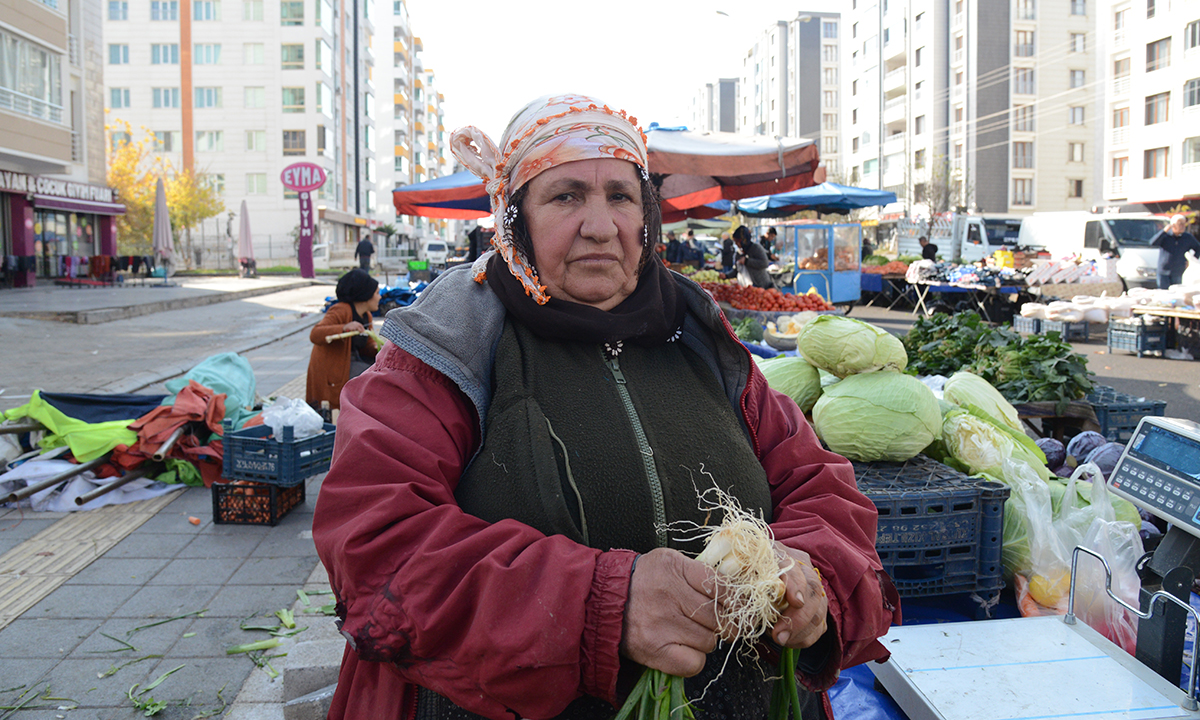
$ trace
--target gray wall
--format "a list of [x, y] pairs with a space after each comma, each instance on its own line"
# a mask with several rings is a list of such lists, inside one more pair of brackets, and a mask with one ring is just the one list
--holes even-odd
[[737, 112], [738, 80], [734, 78], [722, 78], [718, 81], [717, 96], [717, 103], [718, 117], [714, 119], [715, 130], [723, 132], [737, 132]]
[[976, 106], [974, 116], [989, 118], [976, 125], [996, 128], [976, 135], [974, 155], [974, 204], [982, 210], [990, 212], [1007, 212], [1009, 208], [1009, 123], [997, 123], [1010, 109], [1010, 92], [1011, 70], [1007, 69], [1010, 59], [1010, 21], [1011, 13], [1009, 0], [980, 0], [972, 6], [976, 11], [973, 30], [976, 48], [976, 67], [972, 77], [978, 88], [978, 79], [995, 72], [997, 81], [977, 91], [975, 98]]
[[796, 89], [797, 107], [794, 112], [798, 127], [788, 129], [787, 134], [797, 137], [810, 138], [819, 137], [821, 130], [822, 99], [821, 94], [821, 20], [819, 15], [814, 14], [813, 18], [807, 22], [792, 22], [791, 26], [799, 29], [791, 40], [795, 45], [795, 51], [789, 56], [796, 58]]

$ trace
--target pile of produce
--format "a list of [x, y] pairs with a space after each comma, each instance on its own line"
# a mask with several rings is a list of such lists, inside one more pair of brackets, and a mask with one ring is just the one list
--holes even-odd
[[722, 275], [715, 270], [706, 269], [704, 270], [699, 270], [689, 275], [690, 279], [698, 283], [713, 283], [722, 281]]
[[835, 308], [818, 294], [814, 292], [796, 295], [783, 293], [774, 288], [768, 289], [748, 287], [733, 283], [700, 282], [701, 287], [707, 291], [719, 302], [729, 303], [734, 309], [774, 312], [827, 311]]
[[918, 375], [950, 375], [959, 370], [968, 370], [988, 381], [1009, 403], [1055, 402], [1057, 413], [1061, 413], [1069, 402], [1082, 398], [1093, 388], [1092, 373], [1087, 369], [1086, 358], [1074, 352], [1070, 344], [1050, 335], [1032, 335], [1024, 337], [1007, 327], [989, 327], [976, 313], [940, 314], [919, 318], [903, 340], [910, 361], [908, 372]]
[[868, 265], [864, 262], [862, 268], [862, 272], [870, 274], [889, 275], [904, 275], [907, 271], [909, 266], [908, 263], [897, 261], [891, 261], [881, 265]]
[[762, 341], [764, 336], [764, 330], [762, 325], [753, 317], [747, 316], [731, 323], [732, 328], [735, 334], [740, 340], [758, 343]]
[[1042, 438], [1036, 442], [1045, 454], [1047, 467], [1059, 477], [1070, 477], [1075, 468], [1085, 463], [1094, 463], [1106, 479], [1111, 475], [1125, 449], [1125, 444], [1110, 441], [1098, 432], [1085, 431], [1072, 437], [1066, 445], [1054, 438]]

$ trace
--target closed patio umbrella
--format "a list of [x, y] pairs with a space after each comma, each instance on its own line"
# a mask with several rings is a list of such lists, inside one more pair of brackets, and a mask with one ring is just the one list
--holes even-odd
[[243, 277], [249, 275], [256, 277], [256, 264], [254, 258], [253, 241], [246, 201], [242, 200], [240, 209], [237, 254], [239, 261], [240, 273]]
[[167, 269], [167, 276], [173, 274], [173, 244], [171, 224], [163, 179], [159, 176], [156, 187], [155, 211], [152, 238], [152, 251], [156, 262], [163, 264]]

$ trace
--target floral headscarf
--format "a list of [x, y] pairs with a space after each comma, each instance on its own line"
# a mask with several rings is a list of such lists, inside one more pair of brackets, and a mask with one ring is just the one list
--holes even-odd
[[[613, 110], [600, 101], [583, 95], [566, 94], [538, 98], [519, 111], [509, 123], [498, 148], [486, 134], [472, 125], [457, 129], [450, 135], [451, 150], [458, 159], [485, 182], [491, 201], [496, 231], [492, 243], [530, 296], [539, 304], [545, 304], [549, 299], [531, 264], [515, 246], [510, 226], [517, 210], [508, 206], [513, 193], [543, 171], [562, 164], [581, 160], [607, 158], [623, 159], [638, 165], [644, 178], [648, 180], [646, 136], [637, 124], [637, 119], [620, 110]], [[483, 281], [486, 258], [472, 266], [477, 281]]]

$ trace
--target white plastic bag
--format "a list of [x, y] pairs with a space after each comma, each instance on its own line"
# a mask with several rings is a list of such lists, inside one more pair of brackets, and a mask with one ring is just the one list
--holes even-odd
[[324, 425], [322, 417], [303, 400], [281, 396], [276, 398], [275, 402], [265, 408], [262, 413], [264, 424], [271, 428], [274, 437], [278, 440], [283, 439], [283, 427], [292, 426], [294, 439], [300, 439], [320, 434], [324, 431]]

